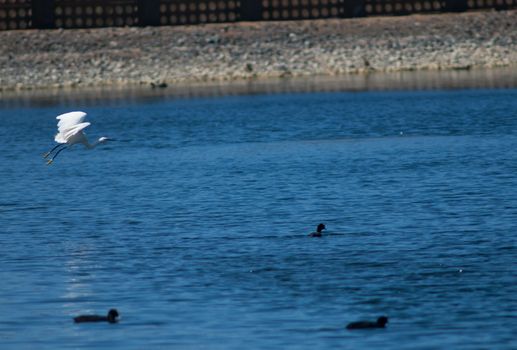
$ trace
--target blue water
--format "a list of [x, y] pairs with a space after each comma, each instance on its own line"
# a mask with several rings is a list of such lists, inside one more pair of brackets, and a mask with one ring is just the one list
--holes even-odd
[[[517, 349], [517, 89], [495, 90], [283, 94], [113, 103], [90, 105], [5, 108], [0, 110], [0, 349], [74, 349], [99, 348], [124, 349], [374, 349]], [[87, 111], [92, 124], [87, 131], [91, 141], [102, 135], [119, 140], [90, 151], [77, 146], [60, 154], [52, 166], [47, 166], [40, 155], [52, 147], [57, 114], [77, 109]], [[119, 324], [73, 324], [72, 316], [88, 313], [104, 314], [114, 306], [122, 315]], [[346, 331], [345, 324], [386, 314], [390, 320], [386, 330]], [[321, 221], [329, 228], [322, 239], [306, 237]]]

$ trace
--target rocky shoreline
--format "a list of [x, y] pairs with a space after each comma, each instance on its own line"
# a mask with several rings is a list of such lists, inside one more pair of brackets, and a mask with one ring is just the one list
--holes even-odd
[[82, 29], [78, 30], [32, 30], [0, 32], [0, 91], [73, 87], [97, 87], [146, 85], [160, 87], [182, 83], [213, 82], [285, 77], [324, 76], [422, 70], [462, 70], [476, 68], [510, 67], [517, 65], [517, 10], [392, 17], [380, 17], [279, 22], [251, 22], [168, 27]]

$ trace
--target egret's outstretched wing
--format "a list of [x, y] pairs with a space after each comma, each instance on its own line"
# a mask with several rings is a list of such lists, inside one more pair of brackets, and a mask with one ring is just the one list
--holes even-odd
[[74, 126], [84, 122], [85, 119], [87, 114], [83, 112], [79, 111], [74, 111], [76, 112], [71, 112], [63, 114], [60, 115], [55, 118], [59, 120], [59, 121], [57, 125], [58, 127], [58, 132], [60, 133]]
[[55, 137], [55, 141], [59, 143], [65, 143], [73, 136], [77, 134], [90, 125], [92, 123], [86, 122], [82, 123], [81, 123], [74, 125], [73, 125], [67, 128], [60, 127], [58, 133]]

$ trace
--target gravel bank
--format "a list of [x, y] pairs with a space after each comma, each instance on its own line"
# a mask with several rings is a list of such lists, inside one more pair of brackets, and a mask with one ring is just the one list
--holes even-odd
[[517, 10], [500, 12], [474, 12], [457, 14], [417, 15], [401, 17], [382, 17], [283, 22], [262, 22], [189, 26], [132, 28], [110, 28], [75, 30], [33, 30], [0, 32], [0, 91], [81, 86], [109, 86], [154, 85], [209, 81], [224, 81], [245, 79], [299, 76], [330, 76], [374, 72], [389, 72], [415, 70], [441, 70], [517, 66]]

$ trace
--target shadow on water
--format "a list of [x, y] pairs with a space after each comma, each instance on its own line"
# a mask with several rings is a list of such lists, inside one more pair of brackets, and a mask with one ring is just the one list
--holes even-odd
[[147, 85], [143, 86], [123, 87], [105, 87], [95, 88], [91, 87], [64, 89], [33, 90], [19, 91], [0, 91], [0, 108], [31, 107], [41, 107], [59, 105], [94, 105], [101, 102], [126, 103], [138, 103], [150, 101], [204, 97], [216, 97], [238, 95], [321, 92], [403, 90], [469, 89], [474, 88], [512, 88], [517, 87], [517, 67], [480, 70], [414, 71], [387, 73], [356, 74], [336, 77], [304, 77], [226, 82], [211, 82], [171, 85], [165, 88], [154, 88]]

